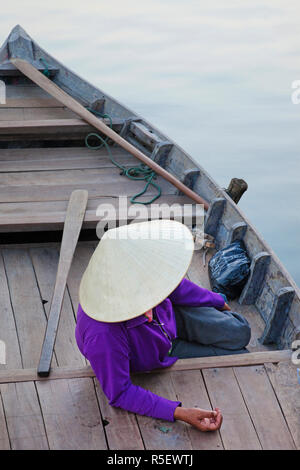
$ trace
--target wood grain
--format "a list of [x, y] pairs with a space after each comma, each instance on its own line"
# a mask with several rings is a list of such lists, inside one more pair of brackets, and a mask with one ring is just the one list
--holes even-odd
[[107, 447], [94, 387], [92, 379], [87, 378], [79, 379], [65, 379], [58, 381], [49, 380], [42, 382], [37, 382], [37, 389], [43, 413], [50, 449], [59, 450], [105, 450]]
[[[78, 348], [75, 338], [75, 320], [72, 306], [68, 292], [66, 292], [64, 297], [57, 336], [55, 344], [55, 352], [58, 364], [60, 366], [80, 367], [86, 364], [85, 360]], [[58, 250], [54, 247], [46, 247], [44, 248], [34, 248], [30, 250], [31, 257], [37, 278], [38, 285], [44, 302], [48, 302], [44, 306], [47, 317], [49, 315], [50, 305], [56, 278], [59, 256]]]
[[215, 368], [203, 371], [204, 380], [210, 397], [212, 401], [213, 407], [219, 407], [223, 415], [223, 423], [220, 432], [225, 449], [228, 450], [232, 449], [237, 450], [253, 450], [262, 449], [255, 429], [250, 418], [242, 395], [232, 369], [230, 368], [227, 369]]
[[[35, 367], [37, 365], [46, 325], [46, 317], [36, 280], [34, 271], [28, 250], [22, 248], [14, 249], [3, 249], [3, 255], [12, 305], [14, 313], [21, 352], [23, 368]], [[55, 357], [52, 365], [57, 365]]]
[[109, 450], [143, 450], [144, 448], [143, 442], [138, 425], [136, 416], [132, 413], [127, 412], [124, 410], [110, 406], [108, 400], [104, 394], [100, 385], [97, 379], [95, 379], [96, 392], [100, 406], [102, 417], [105, 423], [105, 431], [109, 445]]
[[12, 449], [17, 450], [27, 450], [31, 449], [38, 450], [44, 450], [49, 448], [41, 412], [35, 387], [34, 382], [24, 382], [26, 383], [6, 384], [1, 384], [0, 389], [3, 401], [9, 434]]
[[257, 433], [259, 437], [263, 449], [270, 450], [286, 450], [296, 448], [279, 405], [277, 399], [264, 368], [264, 366], [252, 366], [243, 368], [235, 368], [234, 371], [236, 376]]
[[0, 364], [0, 369], [13, 369], [22, 368], [22, 362], [15, 322], [14, 315], [12, 308], [6, 275], [2, 255], [0, 252], [0, 303], [1, 307], [0, 312], [0, 326], [1, 324], [0, 340], [4, 341], [6, 345], [6, 364]]
[[279, 402], [288, 426], [293, 438], [295, 444], [298, 450], [300, 449], [300, 401], [299, 384], [297, 376], [297, 366], [289, 362], [275, 364], [269, 363], [264, 366], [269, 377]]
[[[182, 406], [188, 408], [199, 408], [207, 410], [212, 409], [211, 405], [200, 370], [194, 370], [190, 371], [171, 372], [171, 378], [175, 391], [177, 399], [182, 402]], [[223, 447], [219, 432], [213, 432], [203, 433], [192, 427], [187, 425], [187, 429], [192, 445], [193, 449], [204, 450], [222, 450]]]
[[[146, 416], [137, 415], [139, 426], [146, 449], [154, 450], [171, 450], [175, 449], [188, 450], [192, 450], [192, 445], [186, 424], [179, 421], [171, 422], [158, 419], [153, 420], [153, 419]], [[171, 381], [164, 378], [159, 374], [154, 373], [134, 376], [133, 379], [134, 384], [139, 386], [167, 399], [175, 401], [176, 399], [176, 395]]]

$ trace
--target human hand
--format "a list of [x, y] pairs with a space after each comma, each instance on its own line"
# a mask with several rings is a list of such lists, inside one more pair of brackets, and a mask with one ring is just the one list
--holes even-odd
[[221, 310], [222, 311], [230, 311], [231, 309], [227, 303], [226, 302]]
[[203, 432], [213, 431], [218, 430], [221, 426], [223, 418], [219, 408], [216, 408], [212, 411], [205, 410], [196, 408], [188, 408], [176, 407], [174, 414], [174, 418], [188, 423]]

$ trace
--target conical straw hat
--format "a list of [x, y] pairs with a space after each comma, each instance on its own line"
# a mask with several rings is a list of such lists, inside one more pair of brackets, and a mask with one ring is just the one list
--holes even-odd
[[155, 220], [148, 222], [135, 223], [108, 230], [103, 236], [91, 258], [80, 284], [79, 295], [80, 304], [87, 315], [98, 321], [109, 322], [116, 322], [125, 321], [136, 317], [146, 312], [160, 303], [176, 288], [183, 278], [190, 264], [194, 247], [193, 237], [189, 229], [179, 222], [168, 220]]

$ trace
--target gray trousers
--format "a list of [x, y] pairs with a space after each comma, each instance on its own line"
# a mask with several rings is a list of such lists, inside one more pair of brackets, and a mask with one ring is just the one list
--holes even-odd
[[250, 340], [251, 334], [250, 326], [247, 320], [240, 314], [230, 311], [220, 311], [214, 308], [208, 307], [200, 307], [174, 306], [177, 329], [177, 337], [172, 343], [172, 348], [169, 355], [181, 358], [187, 358], [211, 356], [234, 354], [247, 353], [246, 347]]

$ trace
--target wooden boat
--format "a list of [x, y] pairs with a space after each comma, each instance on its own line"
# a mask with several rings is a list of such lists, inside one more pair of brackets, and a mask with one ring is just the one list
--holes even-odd
[[[300, 331], [300, 293], [298, 287], [280, 261], [237, 205], [203, 168], [175, 143], [148, 122], [68, 69], [39, 46], [20, 26], [15, 26], [0, 50], [0, 85], [5, 84], [6, 102], [0, 105], [0, 238], [1, 242], [0, 273], [1, 322], [0, 339], [6, 343], [6, 364], [0, 365], [0, 448], [86, 448], [109, 449], [288, 448], [300, 447], [299, 400], [296, 369], [291, 360], [291, 347]], [[108, 158], [106, 149], [92, 150], [85, 147], [85, 137], [93, 128], [21, 73], [9, 60], [14, 57], [25, 59], [50, 78], [55, 84], [86, 107], [111, 117], [112, 129], [210, 203], [205, 216], [205, 232], [214, 237], [218, 250], [234, 240], [243, 239], [251, 262], [251, 273], [239, 299], [231, 303], [232, 309], [240, 311], [252, 325], [252, 336], [248, 354], [243, 355], [180, 360], [169, 370], [133, 378], [138, 383], [170, 398], [177, 396], [188, 406], [208, 407], [216, 404], [222, 408], [227, 425], [213, 436], [204, 436], [179, 423], [163, 423], [110, 408], [88, 365], [77, 349], [74, 332], [80, 278], [97, 243], [95, 228], [101, 218], [95, 213], [99, 204], [112, 204], [118, 215], [118, 198], [121, 194], [128, 199], [143, 189], [144, 182], [127, 180]], [[68, 281], [49, 381], [38, 378], [36, 372], [56, 273], [61, 234], [69, 196], [74, 189], [88, 189], [89, 199], [83, 226], [82, 239], [78, 244]], [[163, 191], [158, 204], [193, 204], [192, 200], [159, 176], [156, 181]], [[187, 277], [210, 289], [207, 268], [203, 264], [201, 252], [196, 251]], [[138, 164], [137, 159], [110, 141], [112, 156], [126, 167]], [[155, 189], [150, 187], [144, 201], [155, 195]], [[240, 430], [232, 416], [242, 425]]]

